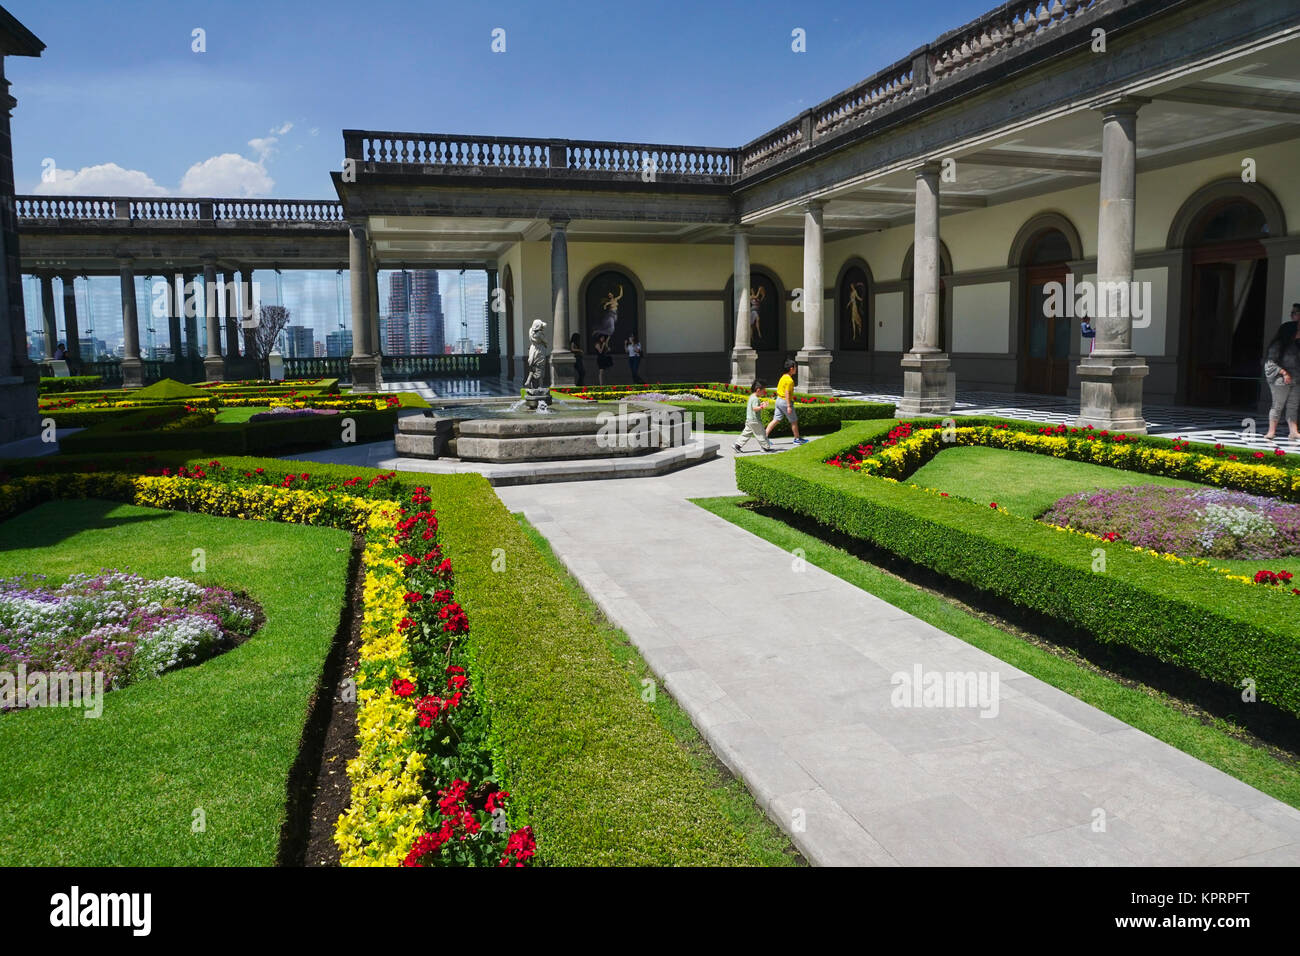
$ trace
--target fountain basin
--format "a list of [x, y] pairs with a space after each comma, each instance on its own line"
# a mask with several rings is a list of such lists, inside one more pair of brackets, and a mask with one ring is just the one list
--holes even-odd
[[559, 401], [544, 412], [515, 408], [520, 403], [507, 398], [459, 402], [400, 419], [395, 437], [395, 450], [401, 456], [419, 458], [456, 458], [463, 461], [503, 463], [621, 458], [644, 455], [684, 445], [692, 439], [690, 414], [678, 406], [649, 402], [596, 403], [581, 401]]

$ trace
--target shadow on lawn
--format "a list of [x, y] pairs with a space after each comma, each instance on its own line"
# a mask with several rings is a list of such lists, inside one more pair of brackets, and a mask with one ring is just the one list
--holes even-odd
[[[54, 546], [66, 539], [87, 530], [110, 530], [140, 523], [165, 519], [171, 513], [163, 511], [152, 514], [137, 514], [113, 516], [109, 513], [121, 507], [123, 503], [96, 499], [78, 499], [39, 503], [33, 508], [12, 517], [0, 525], [0, 552], [15, 551]], [[37, 508], [41, 509], [42, 523], [35, 522], [28, 515]], [[55, 506], [41, 508], [40, 504]]]
[[1082, 629], [1072, 628], [1043, 614], [1019, 608], [963, 582], [957, 581], [797, 514], [778, 508], [761, 506], [751, 501], [742, 507], [817, 538], [916, 587], [929, 592], [1013, 636], [1128, 687], [1147, 688], [1163, 696], [1169, 706], [1227, 734], [1267, 750], [1276, 757], [1292, 764], [1300, 762], [1300, 718], [1267, 702], [1244, 703], [1237, 688], [1201, 677], [1188, 669], [1170, 664], [1122, 645], [1101, 643]]

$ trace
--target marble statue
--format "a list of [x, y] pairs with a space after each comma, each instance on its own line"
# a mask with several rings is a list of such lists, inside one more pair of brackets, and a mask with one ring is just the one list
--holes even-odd
[[539, 319], [532, 323], [529, 334], [530, 346], [527, 361], [528, 373], [524, 383], [524, 389], [546, 389], [547, 381], [547, 367], [549, 355], [548, 345], [543, 333], [547, 323]]

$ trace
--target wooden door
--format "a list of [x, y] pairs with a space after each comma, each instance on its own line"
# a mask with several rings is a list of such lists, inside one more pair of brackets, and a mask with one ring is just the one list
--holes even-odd
[[1027, 392], [1052, 395], [1065, 395], [1068, 388], [1071, 336], [1077, 334], [1077, 320], [1064, 314], [1048, 315], [1048, 283], [1064, 284], [1067, 270], [1064, 264], [1027, 269], [1023, 304], [1022, 387]]

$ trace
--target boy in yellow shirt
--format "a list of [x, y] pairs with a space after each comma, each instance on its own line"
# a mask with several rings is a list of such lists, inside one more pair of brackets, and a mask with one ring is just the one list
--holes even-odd
[[782, 419], [788, 420], [793, 432], [795, 445], [802, 445], [808, 441], [800, 436], [798, 421], [793, 394], [797, 373], [797, 364], [792, 360], [786, 360], [784, 367], [784, 373], [777, 384], [777, 394], [772, 421], [767, 425], [766, 433], [769, 438], [773, 430]]

